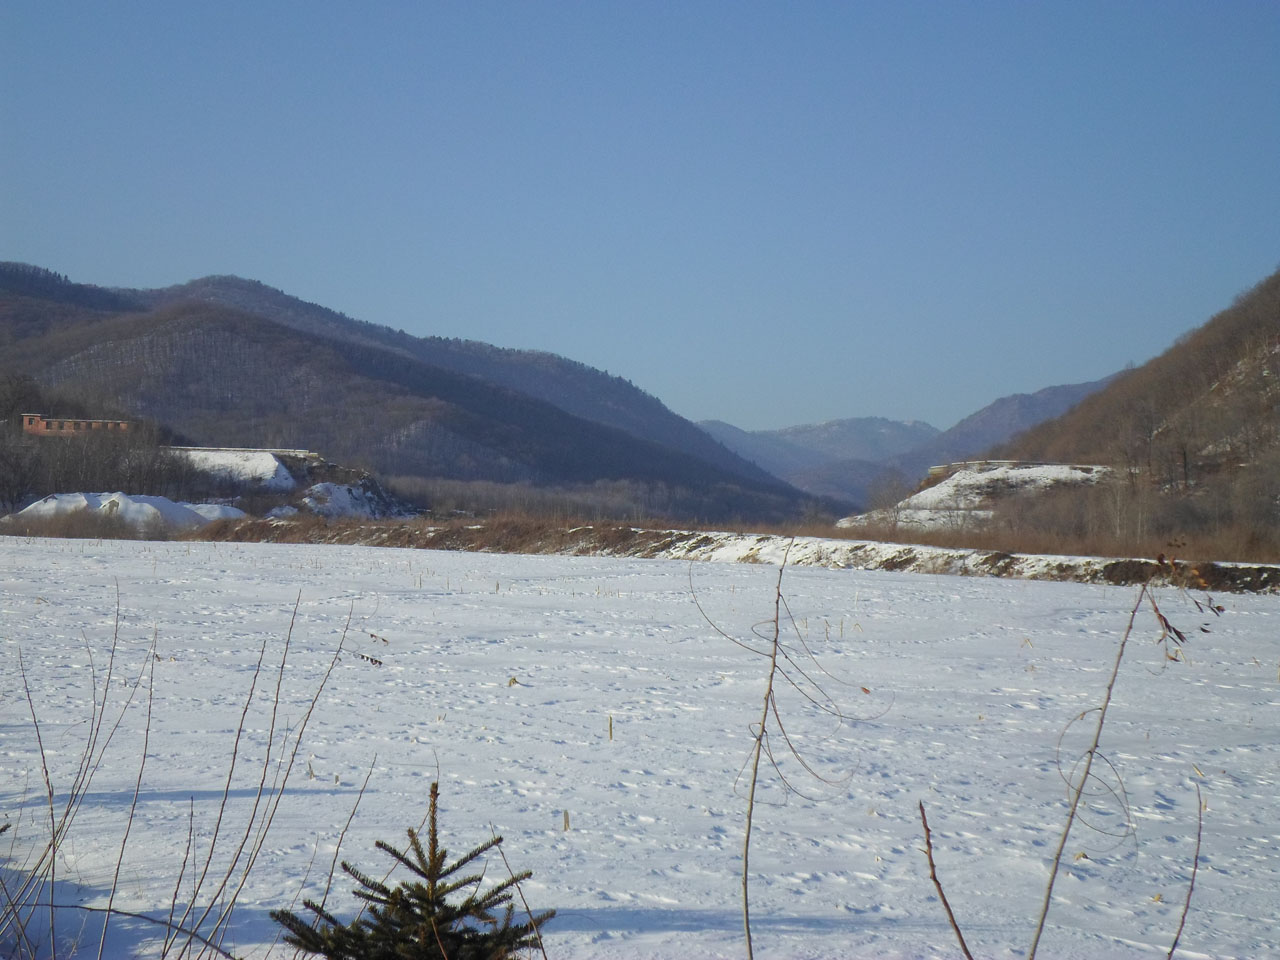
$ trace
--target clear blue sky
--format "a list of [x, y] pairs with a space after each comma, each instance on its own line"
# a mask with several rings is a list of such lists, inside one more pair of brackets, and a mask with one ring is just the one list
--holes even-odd
[[718, 418], [752, 429], [871, 414], [947, 426], [999, 396], [1096, 378], [1155, 355], [1280, 265], [1280, 2], [716, 2], [630, 3], [77, 2], [9, 0], [0, 9], [0, 258], [37, 263], [86, 283], [159, 287], [214, 273], [238, 273], [357, 317], [410, 331], [553, 351], [626, 377], [690, 419]]

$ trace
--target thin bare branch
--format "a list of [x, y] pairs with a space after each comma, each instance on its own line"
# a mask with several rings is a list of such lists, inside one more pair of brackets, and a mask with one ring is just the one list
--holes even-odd
[[[54, 793], [39, 723], [36, 713], [21, 648], [19, 646], [18, 657], [20, 673], [35, 733], [41, 760], [43, 778], [46, 789], [50, 831], [48, 874], [48, 884], [52, 895], [56, 879], [56, 848], [58, 831], [55, 813]], [[51, 956], [56, 959], [56, 944], [55, 913], [51, 903], [48, 912]], [[39, 885], [44, 886], [43, 871], [35, 875], [40, 877]]]
[[919, 801], [919, 810], [923, 828], [930, 874], [930, 878], [933, 882], [964, 956], [970, 960], [974, 960], [968, 948], [937, 874], [932, 845], [930, 828], [927, 819], [923, 802]]
[[1178, 927], [1172, 943], [1167, 955], [1167, 960], [1172, 960], [1184, 929], [1194, 891], [1198, 868], [1202, 840], [1204, 807], [1199, 783], [1196, 781], [1197, 813], [1197, 829], [1191, 877], [1188, 884], [1187, 895], [1181, 913]]
[[[167, 920], [113, 906], [110, 911], [113, 915], [137, 920], [174, 930], [180, 935], [186, 935], [228, 960], [240, 960], [197, 932], [173, 924]], [[76, 903], [42, 903], [37, 906], [46, 906], [58, 910], [74, 910], [90, 913], [108, 913], [107, 908], [90, 906]]]
[[[517, 876], [513, 871], [499, 841], [495, 846], [511, 878], [520, 897], [523, 908], [533, 930], [539, 950], [545, 960], [549, 960], [541, 937], [537, 919], [528, 904]], [[491, 823], [491, 832], [496, 840], [499, 839], [495, 828]]]
[[756, 737], [748, 796], [743, 848], [742, 893], [744, 932], [748, 960], [753, 960], [753, 950], [750, 920], [749, 880], [749, 864], [750, 846], [756, 791], [758, 782], [760, 758], [765, 746], [767, 726], [774, 695], [773, 690], [777, 666], [781, 624], [782, 594], [782, 580], [789, 554], [794, 542], [793, 537], [785, 552], [779, 568], [775, 591], [773, 630], [769, 670], [767, 676], [760, 721]]
[[1052, 899], [1052, 892], [1060, 869], [1062, 857], [1071, 829], [1076, 819], [1077, 813], [1099, 744], [1128, 640], [1132, 634], [1137, 613], [1149, 591], [1149, 586], [1144, 584], [1131, 611], [1127, 625], [1118, 647], [1102, 705], [1098, 709], [1098, 717], [1091, 744], [1084, 754], [1084, 768], [1079, 781], [1072, 790], [1068, 814], [1055, 851], [1042, 905], [1037, 920], [1027, 960], [1034, 960], [1047, 918]]
[[102, 960], [111, 916], [129, 836], [135, 817], [149, 745], [154, 697], [154, 670], [156, 637], [153, 632], [152, 643], [146, 657], [150, 675], [148, 685], [147, 711], [145, 723], [142, 748], [134, 790], [116, 863], [106, 910], [104, 917], [97, 956], [98, 960]]

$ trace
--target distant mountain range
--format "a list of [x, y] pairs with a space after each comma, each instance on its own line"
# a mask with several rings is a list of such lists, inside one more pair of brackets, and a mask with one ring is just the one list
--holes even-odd
[[561, 491], [609, 502], [612, 515], [726, 522], [786, 521], [818, 510], [837, 515], [917, 483], [930, 465], [996, 453], [1007, 458], [1111, 464], [1190, 495], [1168, 521], [1172, 532], [1206, 502], [1191, 495], [1213, 483], [1225, 484], [1216, 516], [1237, 500], [1261, 511], [1256, 523], [1272, 524], [1268, 494], [1255, 496], [1233, 479], [1244, 466], [1250, 490], [1271, 490], [1272, 458], [1280, 463], [1280, 274], [1274, 275], [1160, 357], [1136, 369], [1097, 381], [1006, 396], [941, 432], [926, 423], [856, 418], [768, 431], [745, 431], [723, 422], [690, 423], [629, 382], [562, 357], [462, 340], [415, 336], [352, 318], [253, 281], [219, 275], [153, 291], [80, 285], [39, 266], [0, 263], [0, 377], [29, 376], [77, 409], [151, 418], [195, 443], [309, 448], [388, 477]]
[[920, 480], [931, 465], [978, 457], [1040, 423], [1061, 415], [1114, 379], [1110, 377], [1089, 383], [1049, 387], [1032, 394], [1016, 394], [998, 399], [945, 431], [919, 421], [895, 421], [882, 418], [855, 418], [767, 431], [745, 431], [721, 421], [702, 421], [700, 426], [730, 449], [795, 486], [815, 495], [845, 500], [862, 507], [869, 506], [878, 484], [890, 484], [896, 493]]

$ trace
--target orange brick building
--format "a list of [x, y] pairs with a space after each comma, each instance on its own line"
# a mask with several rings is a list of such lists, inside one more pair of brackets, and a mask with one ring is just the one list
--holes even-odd
[[116, 433], [129, 431], [131, 421], [125, 420], [80, 419], [74, 418], [45, 418], [42, 414], [27, 413], [22, 415], [24, 433], [40, 436], [80, 436], [95, 432], [107, 431]]

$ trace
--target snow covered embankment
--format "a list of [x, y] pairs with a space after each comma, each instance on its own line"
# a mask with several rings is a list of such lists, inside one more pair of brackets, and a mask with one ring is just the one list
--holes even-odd
[[685, 535], [680, 541], [670, 543], [658, 551], [628, 554], [697, 560], [780, 564], [786, 555], [788, 565], [970, 576], [995, 576], [1020, 579], [1122, 584], [1152, 582], [1196, 588], [1253, 592], [1280, 590], [1280, 566], [1269, 565], [1163, 562], [1157, 560], [1021, 554], [985, 550], [957, 549], [863, 541], [831, 540], [760, 535], [720, 534]]
[[1109, 476], [1110, 468], [1094, 465], [983, 463], [956, 470], [941, 481], [915, 493], [892, 507], [841, 519], [836, 525], [848, 529], [891, 523], [919, 530], [953, 530], [980, 527], [992, 518], [994, 506], [1000, 501], [1015, 497], [1033, 497], [1054, 489], [1092, 485]]
[[233, 483], [259, 487], [264, 490], [274, 492], [286, 492], [294, 489], [297, 483], [291, 473], [271, 451], [254, 449], [222, 448], [171, 448], [174, 452], [182, 455], [198, 470], [211, 476]]
[[1048, 555], [1021, 555], [986, 550], [947, 548], [831, 538], [792, 538], [775, 535], [659, 530], [603, 525], [561, 528], [518, 521], [493, 521], [468, 525], [432, 526], [421, 521], [334, 524], [320, 527], [301, 527], [284, 521], [246, 520], [212, 530], [213, 539], [270, 542], [305, 542], [501, 553], [625, 557], [770, 564], [781, 563], [785, 554], [791, 566], [1118, 584], [1151, 582], [1219, 591], [1256, 592], [1280, 591], [1280, 565], [1162, 562], [1157, 560]]

